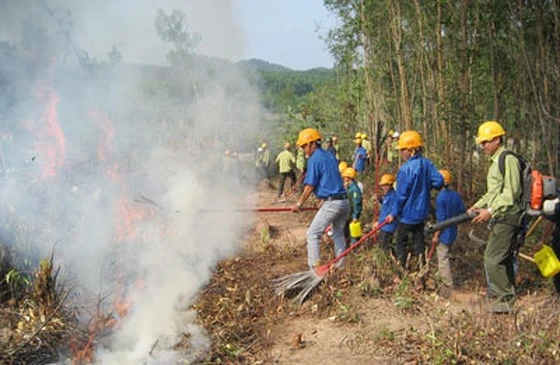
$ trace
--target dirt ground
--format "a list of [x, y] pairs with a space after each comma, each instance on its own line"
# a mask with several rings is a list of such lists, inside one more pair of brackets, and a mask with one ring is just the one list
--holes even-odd
[[[507, 333], [519, 328], [519, 323], [538, 325], [533, 314], [544, 306], [550, 307], [550, 297], [535, 280], [535, 269], [524, 262], [520, 268], [521, 291], [516, 316], [490, 315], [484, 311], [484, 280], [480, 249], [462, 235], [452, 254], [460, 257], [451, 262], [459, 287], [448, 300], [440, 296], [433, 262], [423, 290], [417, 290], [414, 274], [397, 275], [393, 269], [394, 262], [388, 261], [380, 266], [375, 263], [379, 254], [373, 243], [367, 243], [350, 253], [344, 269], [330, 274], [301, 306], [291, 303], [290, 299], [276, 296], [271, 283], [272, 279], [307, 269], [305, 233], [314, 213], [257, 213], [244, 241], [244, 250], [236, 257], [222, 263], [196, 306], [204, 325], [213, 338], [214, 352], [208, 361], [212, 363], [291, 364], [405, 364], [436, 363], [492, 363], [512, 357], [512, 351], [504, 349], [502, 354], [490, 352], [489, 343], [507, 341]], [[258, 207], [289, 207], [295, 202], [296, 196], [289, 197], [287, 202], [278, 202], [275, 191], [263, 184], [252, 200]], [[334, 258], [332, 244], [326, 238], [321, 250], [324, 261]]]

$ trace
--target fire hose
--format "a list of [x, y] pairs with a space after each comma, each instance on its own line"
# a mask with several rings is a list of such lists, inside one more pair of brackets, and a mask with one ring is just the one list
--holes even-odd
[[[424, 232], [426, 234], [431, 234], [438, 231], [463, 223], [470, 221], [478, 214], [475, 213], [466, 213], [459, 215], [437, 223], [433, 224], [429, 224], [425, 227]], [[436, 245], [433, 240], [428, 254], [428, 260], [430, 260], [433, 255]]]
[[425, 227], [424, 232], [425, 234], [429, 234], [463, 223], [470, 221], [476, 216], [476, 213], [465, 213], [460, 215], [459, 215], [437, 223], [433, 224], [429, 224]]

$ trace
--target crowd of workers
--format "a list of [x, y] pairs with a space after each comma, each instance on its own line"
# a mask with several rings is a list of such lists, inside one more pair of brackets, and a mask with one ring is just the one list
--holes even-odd
[[[484, 262], [487, 285], [488, 310], [493, 313], [509, 313], [513, 311], [515, 300], [515, 254], [512, 247], [520, 222], [521, 210], [519, 202], [521, 197], [520, 174], [520, 165], [517, 158], [506, 156], [505, 175], [498, 173], [498, 158], [504, 149], [505, 129], [495, 121], [486, 121], [479, 126], [476, 141], [491, 160], [487, 178], [487, 191], [477, 202], [467, 209], [461, 197], [454, 188], [454, 178], [448, 169], [437, 169], [434, 163], [423, 155], [424, 142], [418, 132], [411, 130], [401, 133], [390, 131], [387, 137], [387, 161], [398, 162], [398, 172], [383, 174], [378, 183], [382, 192], [379, 197], [380, 212], [373, 227], [383, 224], [376, 235], [381, 247], [389, 254], [406, 270], [415, 270], [426, 263], [425, 224], [431, 212], [431, 190], [439, 190], [435, 199], [435, 219], [439, 222], [467, 212], [475, 216], [472, 223], [489, 223], [491, 230], [484, 256]], [[290, 151], [291, 145], [286, 143], [282, 152], [276, 158], [280, 174], [279, 197], [284, 194], [285, 180], [289, 178], [294, 186], [296, 182], [296, 172], [303, 184], [297, 203], [291, 208], [293, 212], [299, 212], [313, 193], [320, 201], [320, 206], [307, 231], [308, 266], [311, 270], [320, 265], [320, 243], [325, 232], [329, 230], [337, 256], [345, 250], [348, 242], [356, 242], [359, 238], [351, 225], [359, 223], [362, 210], [363, 185], [358, 181], [371, 161], [371, 146], [365, 133], [357, 133], [354, 140], [355, 146], [352, 165], [340, 160], [340, 151], [336, 136], [324, 140], [318, 129], [308, 128], [300, 132], [297, 141], [297, 157]], [[447, 297], [451, 296], [454, 285], [449, 262], [449, 250], [457, 238], [457, 225], [434, 233], [431, 242], [433, 247], [437, 247], [438, 273], [441, 279], [440, 294]], [[336, 263], [335, 268], [343, 267], [344, 263], [342, 259]], [[262, 163], [270, 163], [270, 157], [263, 156]], [[560, 247], [555, 247], [559, 255]]]
[[[467, 210], [462, 198], [456, 190], [452, 173], [447, 169], [437, 169], [434, 163], [423, 155], [424, 142], [420, 134], [413, 130], [402, 132], [388, 131], [385, 139], [387, 148], [383, 158], [396, 172], [383, 173], [378, 182], [380, 192], [373, 192], [379, 203], [379, 214], [373, 223], [374, 230], [379, 226], [376, 238], [383, 250], [390, 255], [406, 270], [417, 270], [426, 264], [426, 255], [437, 251], [438, 274], [441, 282], [439, 293], [446, 298], [452, 296], [455, 286], [450, 266], [449, 252], [458, 235], [457, 225], [435, 232], [431, 239], [431, 249], [427, 252], [425, 242], [425, 224], [431, 214], [438, 223], [467, 212], [474, 216], [472, 223], [487, 223], [491, 229], [484, 255], [484, 265], [487, 284], [488, 310], [493, 313], [511, 313], [516, 300], [515, 285], [515, 271], [516, 253], [513, 248], [521, 226], [522, 209], [520, 204], [522, 189], [520, 178], [521, 167], [518, 159], [511, 155], [505, 157], [505, 172], [499, 171], [499, 158], [505, 149], [505, 130], [497, 121], [486, 121], [479, 126], [476, 141], [491, 161], [487, 176], [487, 192]], [[297, 190], [301, 194], [292, 210], [297, 213], [313, 193], [321, 201], [320, 206], [307, 232], [308, 267], [312, 269], [320, 265], [320, 243], [325, 232], [329, 233], [337, 256], [346, 249], [348, 243], [355, 243], [360, 237], [361, 229], [352, 229], [360, 226], [364, 188], [361, 179], [365, 171], [372, 166], [372, 147], [366, 134], [358, 131], [353, 140], [355, 147], [350, 164], [342, 160], [337, 136], [324, 139], [318, 130], [309, 128], [300, 131], [295, 148], [287, 141], [282, 151], [273, 159], [266, 141], [258, 146], [255, 161], [256, 172], [262, 179], [270, 179], [272, 168], [277, 165], [279, 177], [277, 198], [289, 196]], [[553, 248], [560, 256], [560, 227], [553, 233]], [[226, 150], [226, 160], [236, 160], [236, 153]], [[560, 274], [553, 280], [560, 294]], [[291, 181], [291, 191], [285, 191], [287, 179]], [[339, 260], [334, 267], [342, 268], [345, 261]], [[431, 190], [439, 191], [432, 203]], [[225, 170], [232, 169], [229, 163], [224, 163]], [[560, 218], [560, 203], [555, 216]], [[422, 281], [416, 287], [422, 289]]]

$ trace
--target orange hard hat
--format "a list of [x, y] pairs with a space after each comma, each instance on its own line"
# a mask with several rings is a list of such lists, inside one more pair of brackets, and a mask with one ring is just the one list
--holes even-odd
[[400, 150], [403, 149], [409, 149], [421, 147], [423, 146], [423, 142], [421, 137], [419, 133], [415, 131], [411, 130], [410, 131], [406, 131], [401, 134], [396, 149]]
[[379, 185], [392, 185], [395, 181], [395, 176], [392, 174], [386, 174], [382, 175], [380, 180]]
[[348, 168], [348, 164], [345, 161], [341, 161], [339, 164], [339, 171], [342, 176], [343, 171], [347, 168]]
[[452, 178], [451, 174], [448, 170], [442, 169], [443, 170], [439, 170], [440, 174], [442, 175], [444, 179], [444, 183], [447, 184], [451, 183], [452, 182]]
[[321, 140], [321, 136], [317, 130], [313, 128], [309, 128], [302, 130], [299, 134], [297, 144], [300, 148], [301, 147], [308, 144], [312, 142]]
[[342, 177], [346, 177], [348, 178], [355, 179], [356, 177], [356, 171], [355, 169], [351, 167], [347, 167], [342, 173]]

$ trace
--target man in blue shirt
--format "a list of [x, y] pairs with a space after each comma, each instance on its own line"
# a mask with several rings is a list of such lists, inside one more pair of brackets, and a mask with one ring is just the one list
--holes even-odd
[[422, 264], [424, 260], [424, 223], [428, 216], [430, 208], [430, 189], [440, 189], [443, 184], [443, 178], [432, 162], [421, 155], [423, 142], [419, 133], [411, 130], [402, 133], [399, 139], [397, 148], [404, 162], [397, 173], [396, 192], [396, 197], [392, 205], [391, 212], [388, 216], [389, 222], [399, 218], [396, 231], [396, 253], [401, 266], [406, 267], [409, 250], [407, 246], [407, 234], [412, 233], [413, 255], [418, 256], [418, 263]]
[[[308, 266], [312, 269], [320, 265], [320, 243], [322, 235], [326, 228], [332, 224], [332, 236], [335, 246], [335, 256], [339, 255], [345, 250], [346, 246], [344, 235], [344, 229], [346, 222], [350, 215], [350, 206], [335, 156], [321, 148], [321, 136], [317, 130], [312, 128], [308, 128], [301, 131], [298, 137], [297, 145], [302, 148], [308, 158], [307, 169], [304, 181], [305, 186], [303, 192], [292, 210], [298, 213], [309, 197], [313, 193], [323, 201], [320, 207], [307, 231]], [[342, 259], [334, 267], [342, 267]]]
[[[432, 239], [432, 244], [438, 244], [437, 248], [438, 264], [438, 273], [443, 282], [443, 286], [440, 290], [440, 294], [445, 297], [449, 296], [453, 287], [453, 283], [449, 261], [449, 251], [450, 247], [455, 241], [457, 237], [457, 226], [452, 226], [440, 231], [436, 231]], [[463, 200], [456, 190], [449, 188], [452, 183], [451, 173], [447, 170], [439, 170], [444, 179], [444, 187], [436, 197], [436, 221], [440, 222], [459, 215], [466, 212]]]
[[359, 137], [354, 140], [356, 147], [354, 154], [353, 161], [354, 161], [352, 166], [356, 171], [360, 175], [365, 169], [367, 158], [367, 153], [366, 149], [362, 146], [362, 139]]
[[[395, 178], [393, 174], [384, 174], [381, 178], [379, 184], [384, 195], [380, 198], [381, 206], [378, 222], [374, 223], [374, 228], [381, 224], [390, 213], [393, 202], [396, 197], [396, 193], [392, 185], [395, 183]], [[382, 227], [378, 235], [381, 247], [385, 252], [394, 254], [393, 246], [392, 248], [393, 235], [397, 225], [397, 221], [395, 219], [394, 221]]]

